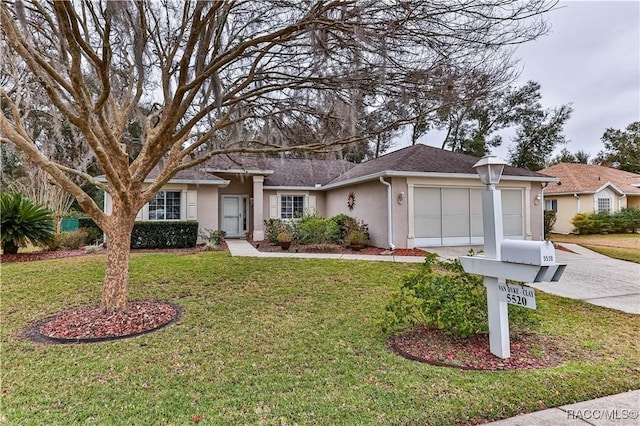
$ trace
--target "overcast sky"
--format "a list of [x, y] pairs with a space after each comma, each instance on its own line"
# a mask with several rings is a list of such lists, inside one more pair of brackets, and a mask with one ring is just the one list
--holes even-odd
[[[516, 57], [520, 58], [522, 71], [518, 86], [531, 79], [541, 84], [542, 104], [548, 108], [572, 103], [574, 110], [572, 116], [565, 126], [565, 134], [570, 141], [566, 147], [572, 152], [583, 150], [594, 156], [604, 148], [600, 138], [608, 127], [623, 129], [632, 122], [640, 120], [640, 0], [627, 1], [562, 1], [557, 9], [546, 15], [552, 27], [548, 35], [519, 47], [516, 52]], [[505, 136], [503, 146], [493, 153], [506, 160], [509, 139]], [[436, 137], [427, 135], [426, 143], [438, 146], [443, 142]], [[399, 142], [397, 148], [406, 146], [407, 142]]]

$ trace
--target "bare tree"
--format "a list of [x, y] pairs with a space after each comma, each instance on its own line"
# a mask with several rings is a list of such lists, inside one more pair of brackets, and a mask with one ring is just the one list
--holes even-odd
[[[363, 126], [358, 110], [370, 114], [385, 107], [393, 99], [399, 102], [409, 83], [415, 84], [439, 62], [476, 64], [490, 59], [507, 46], [536, 38], [547, 29], [540, 16], [554, 6], [543, 0], [457, 1], [420, 1], [385, 2], [375, 0], [291, 1], [266, 2], [238, 1], [15, 1], [3, 1], [0, 7], [3, 51], [23, 63], [29, 77], [5, 75], [13, 89], [2, 88], [0, 94], [4, 107], [0, 119], [2, 142], [13, 143], [66, 190], [106, 233], [109, 242], [102, 300], [105, 311], [124, 310], [127, 300], [130, 237], [136, 214], [176, 172], [191, 167], [221, 153], [290, 151], [285, 130], [295, 119], [306, 127], [314, 138], [297, 150], [317, 150], [374, 137], [414, 118], [408, 113]], [[91, 150], [107, 179], [104, 185], [88, 174], [47, 157], [28, 124], [29, 115], [36, 113], [28, 97], [34, 81], [51, 102], [44, 109], [60, 113], [83, 137], [83, 144]], [[107, 191], [113, 200], [113, 213], [107, 216], [77, 182], [78, 178]], [[326, 108], [327, 94], [340, 98], [350, 111], [348, 115]], [[323, 126], [327, 114], [334, 114], [340, 127], [328, 133]], [[149, 186], [143, 182], [155, 166], [161, 171]], [[129, 130], [133, 123], [138, 128], [134, 150]]]

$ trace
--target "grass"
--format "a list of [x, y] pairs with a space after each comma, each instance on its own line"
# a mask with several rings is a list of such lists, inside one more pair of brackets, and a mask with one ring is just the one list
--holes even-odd
[[105, 257], [99, 256], [2, 265], [2, 305], [1, 326], [2, 422], [10, 424], [190, 424], [197, 415], [203, 424], [423, 424], [442, 425], [472, 423], [484, 419], [497, 419], [544, 408], [640, 388], [639, 353], [640, 317], [540, 293], [537, 302], [542, 319], [541, 332], [561, 339], [581, 357], [553, 368], [507, 372], [462, 371], [408, 361], [391, 353], [377, 322], [400, 277], [419, 266], [388, 263], [323, 260], [231, 258], [228, 253], [210, 252], [189, 255], [137, 254], [132, 257], [130, 295], [132, 300], [156, 298], [177, 303], [185, 310], [181, 323], [138, 338], [95, 344], [71, 345], [40, 345], [19, 337], [27, 324], [73, 306], [85, 306], [99, 302]]
[[551, 234], [551, 240], [558, 243], [568, 243], [577, 244], [596, 252], [610, 257], [633, 262], [640, 263], [640, 234], [616, 234], [594, 235], [571, 235]]

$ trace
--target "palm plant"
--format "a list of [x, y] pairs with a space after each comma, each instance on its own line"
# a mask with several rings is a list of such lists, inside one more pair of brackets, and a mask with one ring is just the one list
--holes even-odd
[[36, 245], [48, 244], [54, 238], [55, 226], [51, 212], [42, 206], [34, 203], [29, 199], [24, 197], [20, 194], [0, 194], [0, 240], [2, 244], [3, 253], [8, 254], [13, 254], [17, 253], [19, 247], [26, 246], [29, 242]]

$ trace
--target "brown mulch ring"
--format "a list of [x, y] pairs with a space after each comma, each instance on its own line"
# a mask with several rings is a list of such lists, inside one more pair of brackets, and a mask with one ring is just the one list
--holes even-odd
[[96, 306], [68, 311], [46, 319], [31, 326], [25, 331], [25, 336], [35, 341], [43, 343], [88, 343], [119, 339], [136, 336], [158, 330], [177, 321], [182, 314], [182, 310], [176, 305], [159, 301], [136, 301], [128, 303], [127, 308], [123, 311], [112, 313], [104, 313], [100, 306]]
[[357, 251], [340, 245], [332, 244], [292, 244], [290, 248], [286, 251], [281, 249], [279, 245], [273, 245], [267, 240], [262, 241], [251, 241], [252, 245], [262, 252], [281, 252], [304, 253], [321, 253], [344, 254], [382, 255], [383, 256], [417, 256], [424, 257], [428, 252], [418, 249], [397, 249], [393, 251], [378, 247], [367, 246]]
[[453, 367], [468, 370], [523, 370], [548, 367], [558, 365], [565, 360], [567, 350], [561, 348], [552, 338], [531, 334], [519, 334], [511, 337], [511, 358], [502, 359], [492, 354], [489, 349], [489, 336], [485, 334], [478, 334], [465, 339], [456, 339], [446, 335], [443, 331], [430, 329], [419, 326], [406, 333], [390, 338], [388, 343], [392, 351], [406, 358], [439, 366]]
[[[75, 250], [45, 250], [32, 252], [13, 254], [4, 254], [0, 255], [0, 263], [24, 262], [55, 259], [82, 256], [92, 254], [100, 254], [106, 253], [106, 249], [101, 248], [94, 252], [89, 251], [84, 248], [80, 248]], [[131, 250], [131, 254], [138, 253], [157, 253], [155, 252], [182, 254], [192, 254], [204, 251], [204, 245], [191, 248], [173, 249], [135, 249]], [[223, 251], [228, 249], [226, 242], [223, 242], [216, 251]]]

